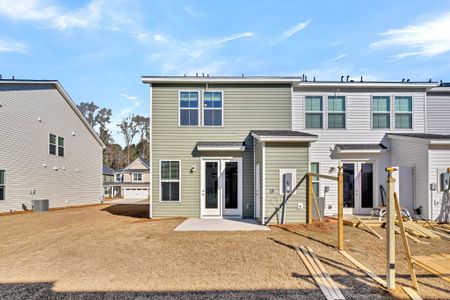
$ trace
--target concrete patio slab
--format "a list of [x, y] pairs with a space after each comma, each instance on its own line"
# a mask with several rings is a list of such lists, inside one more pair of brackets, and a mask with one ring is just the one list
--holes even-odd
[[261, 225], [254, 220], [248, 219], [209, 219], [189, 218], [182, 223], [173, 230], [176, 231], [270, 231], [269, 227]]

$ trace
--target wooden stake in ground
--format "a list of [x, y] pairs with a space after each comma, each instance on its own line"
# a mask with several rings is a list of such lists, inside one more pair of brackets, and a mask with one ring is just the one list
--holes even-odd
[[312, 223], [312, 199], [313, 191], [312, 176], [308, 174], [308, 181], [307, 179], [308, 184], [308, 188], [307, 207], [307, 223], [310, 224]]
[[391, 290], [395, 289], [395, 207], [394, 203], [395, 183], [395, 178], [393, 178], [392, 173], [397, 170], [394, 168], [386, 168], [387, 176], [387, 181], [386, 179], [388, 193], [386, 218], [387, 222], [386, 227], [386, 256], [387, 260], [386, 265], [386, 274], [387, 288]]
[[338, 169], [338, 250], [343, 252], [344, 248], [344, 224], [343, 205], [344, 192], [343, 183], [343, 168], [341, 164], [339, 164]]
[[400, 229], [400, 233], [402, 240], [404, 248], [405, 254], [407, 258], [408, 267], [410, 272], [411, 278], [414, 287], [418, 292], [418, 285], [414, 268], [412, 260], [411, 253], [406, 236], [405, 231], [403, 224], [403, 221], [399, 202], [396, 191], [395, 193], [394, 191], [394, 196], [396, 213], [398, 222]]

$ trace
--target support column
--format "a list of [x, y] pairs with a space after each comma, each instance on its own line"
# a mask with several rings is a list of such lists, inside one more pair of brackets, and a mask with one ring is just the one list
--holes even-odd
[[386, 258], [387, 256], [386, 268], [387, 288], [391, 290], [395, 289], [395, 218], [396, 220], [395, 211], [395, 179], [392, 175], [392, 173], [397, 170], [394, 168], [386, 168], [387, 176], [387, 195], [388, 193], [387, 201], [386, 224]]
[[344, 237], [343, 208], [344, 191], [343, 184], [343, 168], [341, 164], [339, 162], [338, 171], [338, 250], [343, 252], [344, 248]]

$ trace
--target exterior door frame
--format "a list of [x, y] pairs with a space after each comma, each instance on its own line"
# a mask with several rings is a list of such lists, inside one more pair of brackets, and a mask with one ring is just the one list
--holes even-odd
[[[344, 214], [370, 214], [372, 208], [378, 206], [378, 189], [377, 191], [378, 183], [378, 164], [377, 160], [368, 159], [366, 160], [347, 160], [342, 160], [342, 163], [350, 164], [354, 164], [355, 168], [354, 181], [354, 208], [344, 208]], [[363, 208], [361, 198], [362, 191], [361, 184], [361, 171], [363, 163], [371, 163], [373, 167], [372, 168], [373, 180], [372, 178], [373, 200], [373, 204], [371, 208]]]
[[[242, 218], [243, 204], [242, 198], [243, 190], [242, 157], [201, 157], [200, 162], [200, 218], [221, 218], [225, 217], [234, 218]], [[225, 166], [226, 162], [238, 162], [238, 209], [225, 209], [225, 175]], [[218, 189], [217, 193], [218, 197], [218, 209], [206, 209], [205, 204], [205, 162], [218, 162]]]

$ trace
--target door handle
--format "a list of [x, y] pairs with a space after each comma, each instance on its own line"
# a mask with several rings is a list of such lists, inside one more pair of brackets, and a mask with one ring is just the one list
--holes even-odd
[[205, 194], [205, 191], [203, 189], [202, 191], [202, 196], [206, 195]]

